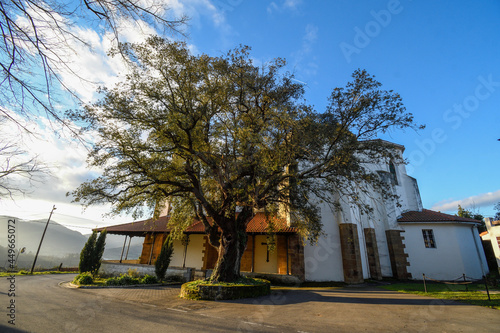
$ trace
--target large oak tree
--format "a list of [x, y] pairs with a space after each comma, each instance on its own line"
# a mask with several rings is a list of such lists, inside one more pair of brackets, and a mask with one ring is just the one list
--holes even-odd
[[211, 279], [215, 281], [232, 281], [239, 277], [241, 258], [247, 243], [246, 226], [258, 210], [265, 210], [269, 216], [287, 212], [296, 227], [313, 242], [321, 232], [321, 222], [317, 206], [318, 200], [333, 200], [332, 192], [368, 212], [370, 207], [359, 200], [372, 189], [389, 197], [385, 183], [365, 165], [388, 159], [401, 159], [382, 140], [373, 140], [379, 134], [394, 128], [415, 128], [412, 115], [406, 112], [398, 94], [380, 89], [380, 84], [364, 71], [358, 70], [346, 87], [333, 89], [328, 108], [320, 114], [303, 101], [304, 87], [284, 71], [285, 61], [277, 59], [260, 67], [254, 66], [247, 47], [240, 47], [222, 56], [192, 55], [185, 44], [170, 42], [155, 36], [143, 44], [123, 44], [120, 50], [129, 60], [133, 70], [126, 80], [111, 89], [102, 89], [102, 100], [74, 114], [75, 119], [86, 121], [88, 130], [96, 131], [95, 147], [89, 157], [89, 165], [103, 169], [102, 176], [84, 183], [73, 193], [75, 200], [85, 204], [112, 203], [114, 213], [125, 211], [140, 214], [145, 206], [153, 209], [166, 199], [173, 205], [171, 223], [174, 228], [185, 228], [195, 217], [203, 222], [212, 245], [218, 248], [219, 257]]

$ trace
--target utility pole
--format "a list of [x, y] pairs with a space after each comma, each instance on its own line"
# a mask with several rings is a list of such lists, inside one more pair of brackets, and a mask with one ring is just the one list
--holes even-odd
[[32, 266], [30, 274], [33, 274], [33, 272], [37, 259], [46, 231], [52, 215], [54, 211], [56, 209], [55, 205], [54, 205], [51, 211], [48, 219], [44, 230], [42, 235], [40, 243]]

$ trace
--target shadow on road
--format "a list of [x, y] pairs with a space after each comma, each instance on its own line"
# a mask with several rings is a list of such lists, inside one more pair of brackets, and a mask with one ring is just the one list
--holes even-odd
[[333, 289], [323, 288], [306, 290], [298, 288], [280, 288], [272, 290], [271, 295], [250, 299], [233, 300], [224, 302], [244, 304], [261, 304], [261, 303], [277, 305], [286, 305], [313, 302], [322, 302], [342, 304], [360, 304], [383, 305], [419, 305], [423, 306], [434, 305], [451, 305], [458, 306], [467, 304], [457, 302], [450, 300], [442, 300], [409, 294], [405, 294], [396, 292], [379, 290], [373, 288], [367, 289]]

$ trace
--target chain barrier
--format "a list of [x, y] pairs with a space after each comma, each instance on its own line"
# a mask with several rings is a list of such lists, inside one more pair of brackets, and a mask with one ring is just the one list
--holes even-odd
[[[465, 285], [466, 291], [468, 291], [468, 285], [474, 283], [484, 283], [489, 301], [491, 301], [489, 290], [486, 277], [484, 276], [480, 279], [474, 279], [470, 277], [467, 277], [464, 273], [462, 276], [452, 280], [446, 280], [448, 281], [441, 280], [437, 280], [429, 277], [424, 274], [423, 275], [424, 292], [427, 293], [426, 279], [434, 282], [446, 284], [451, 285]], [[457, 282], [462, 279], [463, 281]]]

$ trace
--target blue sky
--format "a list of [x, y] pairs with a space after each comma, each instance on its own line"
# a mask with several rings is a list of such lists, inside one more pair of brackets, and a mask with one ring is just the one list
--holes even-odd
[[413, 113], [416, 121], [428, 126], [422, 131], [395, 132], [385, 138], [406, 146], [406, 156], [409, 160], [408, 172], [419, 181], [424, 207], [456, 212], [457, 200], [469, 207], [475, 207], [485, 214], [493, 214], [492, 203], [500, 200], [500, 184], [496, 168], [500, 147], [498, 126], [500, 98], [500, 1], [478, 1], [473, 4], [467, 1], [317, 1], [290, 1], [231, 1], [226, 1], [225, 13], [226, 23], [231, 29], [212, 29], [210, 23], [202, 19], [193, 23], [189, 40], [202, 52], [216, 54], [240, 44], [250, 45], [257, 60], [263, 62], [274, 57], [284, 57], [299, 81], [307, 82], [307, 98], [319, 110], [324, 110], [330, 90], [346, 83], [355, 69], [364, 68], [382, 82], [385, 89], [392, 89], [400, 93], [409, 112]]
[[[306, 99], [320, 111], [324, 110], [331, 90], [348, 82], [353, 71], [358, 68], [365, 69], [382, 83], [384, 89], [391, 89], [401, 94], [408, 112], [413, 113], [417, 123], [426, 124], [426, 129], [419, 131], [394, 132], [383, 138], [406, 146], [405, 155], [409, 162], [408, 173], [418, 180], [424, 207], [454, 214], [458, 203], [488, 216], [494, 214], [493, 203], [500, 201], [500, 183], [497, 168], [500, 152], [499, 108], [500, 104], [500, 2], [495, 0], [471, 1], [318, 1], [286, 0], [264, 1], [234, 0], [167, 0], [174, 14], [186, 13], [191, 19], [186, 40], [195, 52], [219, 55], [241, 44], [252, 46], [252, 56], [258, 65], [279, 56], [288, 60], [288, 71], [294, 72], [297, 80], [306, 83]], [[36, 185], [28, 197], [17, 199], [15, 207], [3, 203], [3, 210], [8, 213], [36, 217], [48, 215], [53, 204], [62, 208], [53, 215], [68, 224], [93, 227], [130, 221], [129, 217], [119, 217], [113, 220], [100, 218], [106, 207], [89, 208], [82, 216], [81, 208], [70, 203], [64, 194], [97, 170], [88, 170], [84, 164], [85, 154], [81, 148], [61, 142], [47, 134], [43, 146], [51, 152], [46, 155], [62, 156], [71, 154], [71, 160], [54, 157], [51, 161], [58, 169], [49, 191], [46, 185]], [[115, 81], [120, 68], [116, 61], [105, 58], [105, 52], [109, 44], [104, 37], [87, 30], [84, 34], [93, 41], [94, 53], [83, 51], [79, 56], [83, 68], [90, 68], [92, 77], [100, 77], [105, 85]], [[124, 34], [131, 40], [141, 40], [131, 27]], [[81, 81], [73, 80], [72, 84], [82, 92]], [[90, 99], [93, 93], [81, 93]]]

